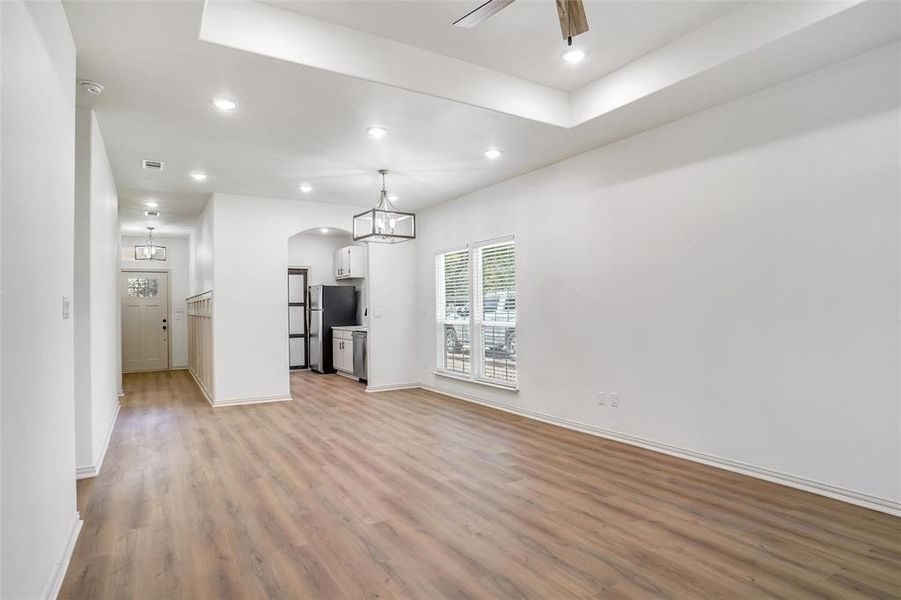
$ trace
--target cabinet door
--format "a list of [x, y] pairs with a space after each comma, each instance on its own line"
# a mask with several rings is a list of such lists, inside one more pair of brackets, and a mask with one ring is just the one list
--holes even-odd
[[345, 341], [333, 337], [333, 367], [337, 370], [346, 370], [344, 363], [344, 350], [342, 347]]
[[340, 249], [335, 251], [334, 256], [334, 276], [337, 280], [343, 277], [342, 258], [342, 249]]
[[345, 247], [340, 250], [341, 254], [341, 267], [343, 276], [350, 277], [354, 275], [351, 270], [350, 251], [350, 247]]
[[353, 342], [352, 337], [349, 339], [344, 341], [343, 348], [343, 353], [344, 353], [342, 358], [343, 362], [345, 371], [352, 373], [354, 369], [353, 368], [354, 362], [353, 355], [354, 357], [353, 348]]
[[348, 273], [350, 273], [352, 277], [359, 278], [365, 277], [365, 273], [364, 248], [357, 246], [352, 246], [348, 248]]

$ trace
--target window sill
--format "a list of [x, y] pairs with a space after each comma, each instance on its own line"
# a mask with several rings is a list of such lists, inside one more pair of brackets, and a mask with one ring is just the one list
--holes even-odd
[[511, 392], [519, 392], [519, 388], [511, 385], [505, 385], [498, 383], [489, 382], [462, 376], [446, 372], [438, 371], [437, 370], [432, 373], [437, 376], [483, 386], [495, 388]]

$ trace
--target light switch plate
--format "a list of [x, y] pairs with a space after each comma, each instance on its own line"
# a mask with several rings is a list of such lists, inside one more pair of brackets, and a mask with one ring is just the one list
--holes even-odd
[[62, 317], [65, 321], [70, 318], [70, 298], [63, 296], [62, 301]]

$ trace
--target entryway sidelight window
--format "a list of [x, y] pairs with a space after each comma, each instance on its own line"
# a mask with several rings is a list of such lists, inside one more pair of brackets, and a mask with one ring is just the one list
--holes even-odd
[[515, 388], [517, 383], [516, 342], [516, 309], [515, 244], [512, 237], [471, 244], [467, 247], [442, 253], [436, 257], [436, 280], [438, 357], [437, 368], [439, 373], [507, 387]]

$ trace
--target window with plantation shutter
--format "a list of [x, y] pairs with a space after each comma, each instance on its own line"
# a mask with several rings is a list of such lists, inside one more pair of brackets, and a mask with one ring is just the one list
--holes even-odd
[[476, 267], [475, 280], [475, 326], [478, 330], [479, 368], [478, 378], [490, 382], [514, 386], [517, 380], [516, 363], [516, 298], [514, 245], [513, 240], [476, 246], [474, 251]]
[[438, 289], [437, 298], [438, 332], [441, 345], [438, 363], [439, 370], [462, 375], [469, 375], [471, 371], [471, 324], [470, 263], [468, 250], [459, 250], [438, 255], [436, 268]]
[[517, 384], [516, 339], [517, 309], [515, 267], [515, 248], [512, 237], [469, 245], [467, 249], [456, 250], [440, 254], [436, 257], [438, 373], [506, 387], [515, 388]]

